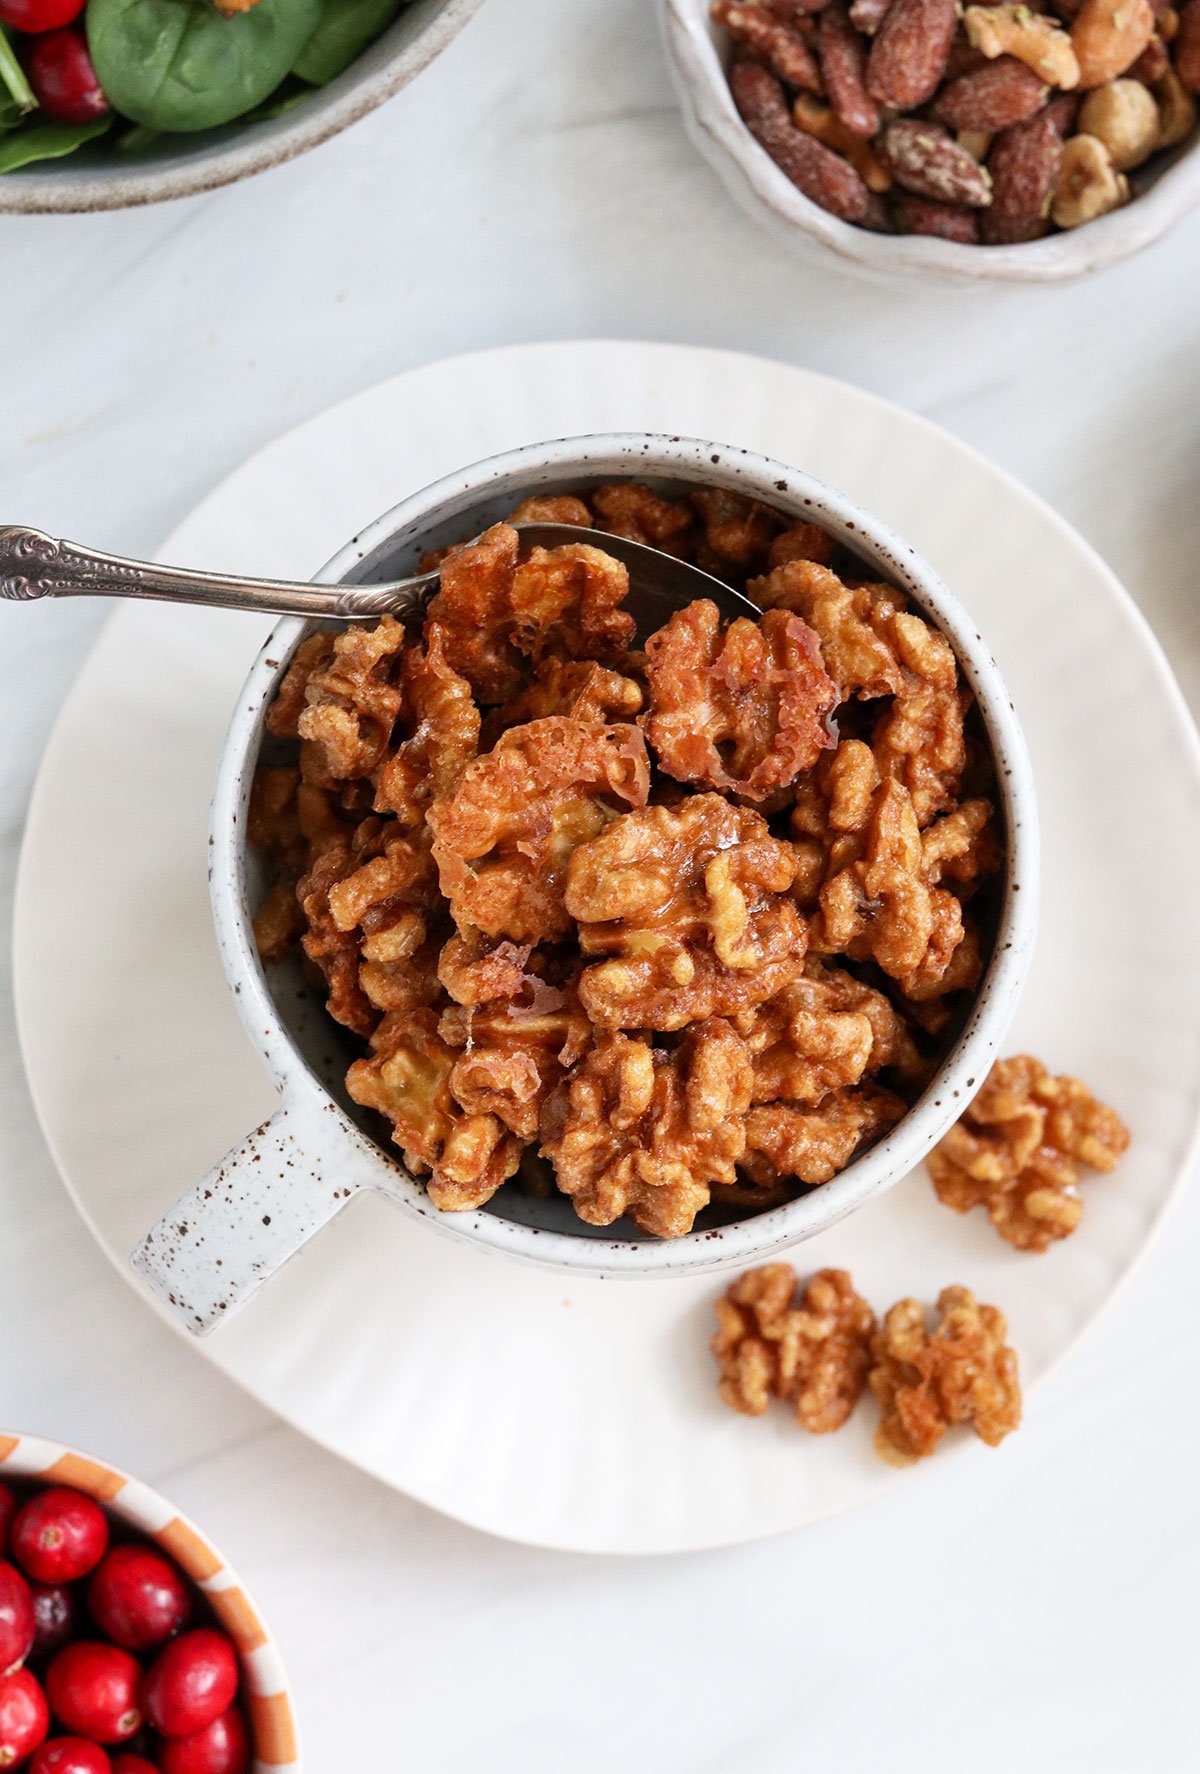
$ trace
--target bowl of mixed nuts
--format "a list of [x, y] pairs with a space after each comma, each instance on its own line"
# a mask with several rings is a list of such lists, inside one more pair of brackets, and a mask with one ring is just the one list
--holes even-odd
[[[219, 943], [235, 1003], [280, 1089], [280, 1109], [159, 1220], [134, 1255], [135, 1267], [192, 1332], [211, 1330], [363, 1190], [382, 1194], [415, 1220], [487, 1250], [577, 1272], [674, 1275], [750, 1262], [814, 1234], [899, 1180], [944, 1134], [992, 1064], [1028, 969], [1036, 917], [1038, 842], [1031, 768], [1010, 699], [975, 624], [914, 550], [850, 500], [792, 467], [712, 442], [624, 433], [531, 445], [471, 467], [407, 499], [342, 550], [322, 577], [363, 586], [423, 563], [440, 571], [436, 592], [413, 624], [388, 616], [335, 629], [289, 619], [267, 641], [234, 712], [212, 805], [211, 890]], [[639, 626], [634, 575], [611, 551], [613, 537], [649, 544], [703, 568], [749, 601], [732, 620], [702, 596]], [[560, 524], [571, 540], [547, 549], [521, 540], [523, 524]]]
[[1045, 0], [958, 5], [955, 0], [665, 0], [665, 36], [689, 134], [742, 206], [796, 245], [816, 240], [865, 270], [1032, 282], [1054, 281], [1102, 268], [1151, 243], [1200, 199], [1200, 158], [1193, 153], [1200, 86], [1200, 0], [1174, 6], [1154, 0]]

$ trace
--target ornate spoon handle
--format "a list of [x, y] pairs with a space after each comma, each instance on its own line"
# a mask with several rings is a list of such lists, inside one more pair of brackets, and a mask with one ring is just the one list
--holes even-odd
[[328, 586], [203, 573], [104, 554], [21, 526], [0, 526], [0, 600], [27, 601], [44, 597], [109, 596], [155, 599], [271, 613], [348, 619], [377, 617], [388, 611], [401, 616], [418, 605], [437, 578], [436, 572], [386, 584], [359, 586]]

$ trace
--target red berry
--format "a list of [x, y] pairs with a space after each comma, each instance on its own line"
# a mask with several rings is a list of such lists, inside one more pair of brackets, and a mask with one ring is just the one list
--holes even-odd
[[0, 1678], [0, 1769], [13, 1768], [27, 1758], [45, 1739], [49, 1726], [49, 1712], [45, 1695], [40, 1685], [29, 1671], [22, 1669]]
[[98, 1626], [110, 1640], [129, 1651], [142, 1651], [165, 1642], [186, 1623], [190, 1610], [190, 1595], [182, 1576], [168, 1560], [148, 1546], [122, 1545], [110, 1549], [93, 1574], [88, 1589], [88, 1605]]
[[111, 1774], [110, 1759], [102, 1748], [80, 1737], [59, 1737], [45, 1742], [35, 1754], [27, 1774]]
[[159, 1774], [159, 1771], [152, 1762], [140, 1755], [127, 1752], [118, 1753], [112, 1760], [111, 1765], [112, 1774]]
[[188, 1737], [202, 1731], [230, 1707], [237, 1691], [239, 1674], [236, 1654], [230, 1640], [218, 1632], [204, 1627], [184, 1634], [167, 1645], [159, 1654], [147, 1673], [141, 1694], [148, 1721], [166, 1737]]
[[41, 108], [53, 120], [70, 123], [85, 123], [107, 115], [110, 107], [97, 78], [83, 32], [74, 26], [33, 37], [26, 62], [28, 79]]
[[71, 1582], [89, 1573], [99, 1562], [107, 1548], [109, 1533], [107, 1518], [99, 1505], [86, 1495], [66, 1487], [51, 1487], [39, 1493], [21, 1508], [13, 1523], [11, 1541], [12, 1555], [28, 1576], [40, 1583], [55, 1584]]
[[35, 1633], [31, 1655], [36, 1658], [51, 1655], [67, 1643], [74, 1634], [78, 1611], [73, 1593], [65, 1587], [39, 1584], [33, 1586], [32, 1593]]
[[10, 1527], [18, 1508], [18, 1499], [9, 1486], [0, 1483], [0, 1555], [5, 1555]]
[[34, 1644], [35, 1626], [33, 1597], [27, 1581], [10, 1563], [0, 1561], [0, 1672], [9, 1673], [24, 1662]]
[[46, 1673], [46, 1689], [52, 1709], [68, 1731], [104, 1744], [124, 1742], [136, 1733], [143, 1722], [137, 1694], [142, 1671], [134, 1658], [122, 1649], [96, 1642], [84, 1641], [71, 1644], [57, 1654]]
[[29, 33], [42, 33], [70, 24], [82, 11], [86, 0], [0, 0], [0, 22], [17, 30]]
[[166, 1739], [159, 1753], [160, 1774], [244, 1774], [250, 1764], [250, 1752], [245, 1722], [238, 1708], [230, 1708], [202, 1731], [187, 1737]]

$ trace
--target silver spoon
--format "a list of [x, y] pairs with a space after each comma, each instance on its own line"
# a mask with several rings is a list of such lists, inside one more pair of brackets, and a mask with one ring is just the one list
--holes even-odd
[[[108, 596], [163, 600], [284, 615], [346, 620], [375, 619], [388, 612], [403, 620], [419, 613], [440, 578], [440, 568], [395, 581], [353, 585], [327, 585], [267, 580], [183, 569], [109, 555], [20, 526], [0, 526], [0, 601], [32, 601], [43, 597]], [[523, 545], [553, 547], [569, 543], [590, 543], [625, 563], [633, 577], [630, 604], [641, 637], [656, 628], [681, 606], [700, 598], [712, 599], [725, 616], [760, 614], [754, 604], [710, 574], [648, 545], [599, 531], [563, 524], [531, 523], [517, 525]]]

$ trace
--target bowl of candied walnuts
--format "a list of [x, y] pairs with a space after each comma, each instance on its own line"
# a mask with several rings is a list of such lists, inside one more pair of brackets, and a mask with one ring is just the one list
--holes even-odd
[[[385, 1193], [410, 1213], [488, 1249], [594, 1273], [669, 1273], [744, 1263], [815, 1233], [899, 1179], [940, 1139], [987, 1072], [1014, 1009], [1031, 953], [1038, 891], [1036, 814], [1027, 752], [996, 666], [966, 613], [910, 547], [843, 497], [791, 468], [719, 444], [639, 435], [561, 440], [489, 460], [409, 498], [341, 552], [321, 577], [361, 585], [435, 563], [441, 576], [420, 620], [407, 628], [391, 616], [340, 627], [281, 622], [250, 673], [229, 732], [213, 803], [211, 882], [218, 938], [240, 1014], [281, 1090], [280, 1110], [167, 1214], [134, 1254], [137, 1267], [195, 1331], [218, 1322], [362, 1189]], [[702, 597], [639, 631], [629, 569], [604, 550], [604, 533], [644, 542], [698, 565], [750, 600], [750, 614], [729, 619]], [[521, 540], [526, 521], [574, 525], [580, 540], [548, 549]]]
[[967, 4], [952, 0], [664, 0], [668, 49], [689, 135], [743, 207], [792, 243], [820, 242], [846, 260], [883, 276], [902, 271], [959, 278], [1053, 281], [1104, 267], [1154, 241], [1200, 199], [1200, 156], [1194, 153], [1200, 80], [1200, 0], [1052, 0]]

